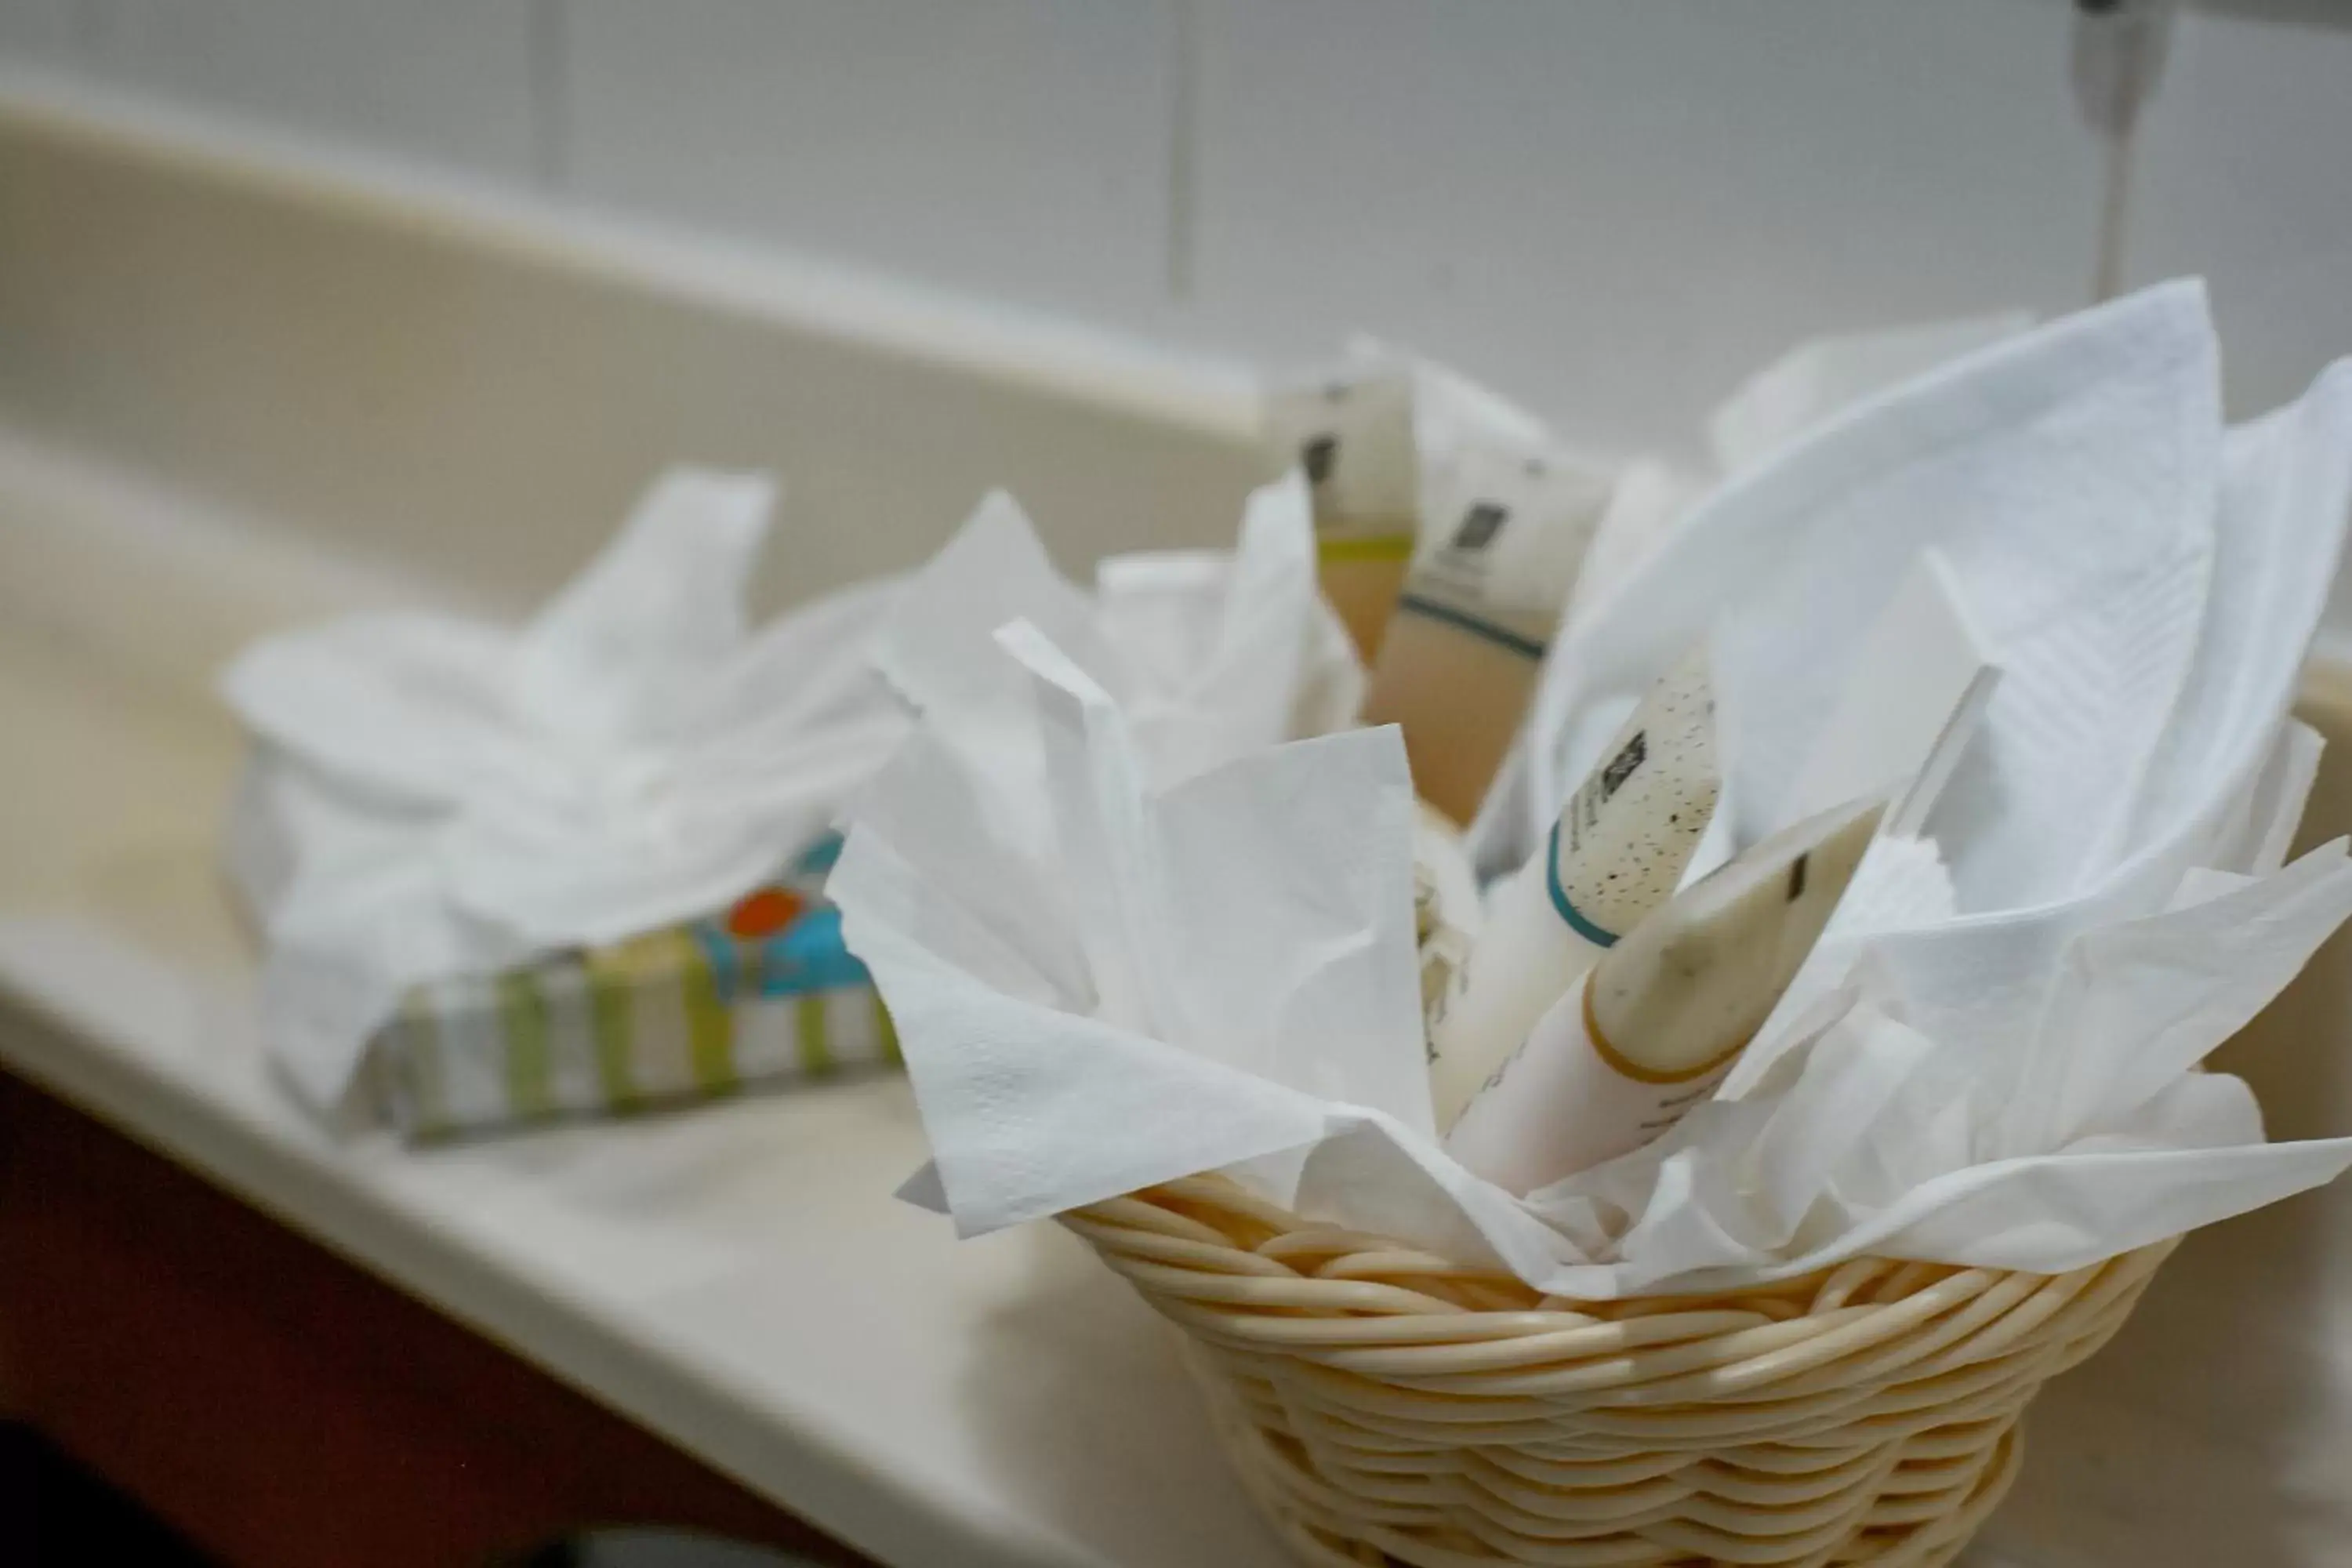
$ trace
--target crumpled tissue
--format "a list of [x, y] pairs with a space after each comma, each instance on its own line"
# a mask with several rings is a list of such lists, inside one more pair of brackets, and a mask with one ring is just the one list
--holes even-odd
[[1714, 1289], [1797, 1275], [1860, 1254], [2041, 1271], [2065, 1271], [2324, 1183], [2352, 1164], [2352, 1138], [2268, 1145], [2246, 1087], [2195, 1065], [2272, 997], [2352, 909], [2352, 863], [2341, 840], [2280, 868], [2315, 758], [2315, 739], [2285, 716], [2352, 504], [2352, 365], [2331, 370], [2297, 405], [2225, 437], [2218, 416], [2216, 353], [2200, 289], [2173, 284], [1995, 345], [1900, 389], [1867, 398], [1717, 493], [1561, 648], [1549, 676], [1542, 797], [1554, 799], [1632, 694], [1700, 634], [1718, 647], [1742, 838], [1767, 832], [1862, 637], [1924, 549], [1939, 552], [2004, 678], [1931, 826], [1942, 857], [1895, 857], [1882, 876], [1948, 875], [1953, 908], [1903, 929], [1841, 931], [1722, 1093], [1647, 1147], [1519, 1199], [1466, 1173], [1433, 1141], [1412, 978], [1410, 789], [1394, 736], [1381, 730], [1286, 745], [1155, 785], [1121, 704], [1032, 623], [998, 633], [1005, 700], [986, 713], [936, 709], [861, 808], [831, 889], [898, 1020], [947, 1205], [967, 1233], [1039, 1216], [1191, 1172], [1241, 1164], [1301, 1212], [1506, 1268], [1570, 1299]]
[[259, 1000], [266, 1034], [297, 1086], [320, 1104], [335, 1104], [350, 1087], [369, 1040], [415, 984], [494, 973], [560, 947], [608, 942], [709, 913], [751, 890], [833, 821], [845, 796], [906, 738], [908, 717], [872, 669], [871, 646], [898, 584], [881, 581], [824, 597], [755, 631], [747, 625], [743, 591], [767, 531], [774, 486], [761, 476], [678, 468], [659, 479], [608, 547], [522, 629], [427, 612], [373, 615], [265, 639], [231, 663], [221, 689], [257, 742], [224, 847], [227, 869], [253, 908], [268, 943]]
[[994, 632], [1014, 619], [1028, 619], [1121, 704], [1152, 784], [1165, 784], [1284, 740], [1328, 732], [1354, 723], [1366, 680], [1349, 637], [1318, 588], [1311, 504], [1304, 476], [1295, 470], [1249, 495], [1234, 550], [1139, 552], [1102, 560], [1091, 594], [1058, 574], [1019, 503], [1001, 491], [988, 495], [940, 552], [914, 575], [890, 616], [876, 651], [878, 668], [912, 707], [958, 723], [967, 713], [994, 723], [1026, 701], [1025, 685], [997, 652]]
[[843, 910], [848, 944], [869, 966], [893, 1014], [947, 1202], [964, 1233], [975, 1234], [1197, 1171], [1313, 1142], [1326, 1131], [1328, 1100], [1363, 1099], [1431, 1125], [1415, 958], [1411, 844], [1416, 806], [1399, 734], [1393, 728], [1351, 731], [1258, 750], [1155, 788], [1149, 757], [1121, 705], [1034, 623], [1019, 619], [995, 633], [993, 663], [1011, 699], [985, 722], [934, 710], [861, 798], [827, 891]]

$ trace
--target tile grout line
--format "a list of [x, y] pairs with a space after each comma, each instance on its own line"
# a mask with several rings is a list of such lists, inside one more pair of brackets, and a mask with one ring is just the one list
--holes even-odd
[[2146, 106], [2154, 96], [2164, 72], [2178, 0], [2075, 0], [2068, 63], [2078, 110], [2099, 145], [2101, 181], [2092, 263], [2091, 300], [2095, 303], [2113, 298], [2126, 286], [2132, 195], [2140, 145], [2137, 133]]
[[1199, 95], [1201, 58], [1200, 0], [1169, 0], [1171, 51], [1164, 268], [1164, 285], [1172, 302], [1186, 306], [1193, 301], [1196, 279], [1198, 193]]
[[2136, 124], [2102, 137], [2102, 189], [2095, 247], [2092, 300], [2095, 303], [2113, 299], [2123, 290], [2131, 191], [2138, 147]]
[[532, 0], [528, 15], [529, 77], [531, 140], [530, 157], [532, 177], [545, 189], [561, 193], [569, 185], [571, 174], [571, 60], [568, 0]]
[[94, 70], [100, 63], [108, 30], [107, 20], [101, 8], [102, 0], [70, 0], [71, 13], [68, 38], [69, 47], [68, 58], [73, 66]]

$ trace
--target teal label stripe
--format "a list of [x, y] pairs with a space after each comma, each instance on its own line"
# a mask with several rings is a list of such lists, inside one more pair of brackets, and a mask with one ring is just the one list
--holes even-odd
[[1565, 892], [1559, 876], [1559, 826], [1556, 820], [1548, 840], [1545, 854], [1547, 884], [1551, 902], [1558, 912], [1570, 927], [1589, 941], [1604, 949], [1612, 946], [1619, 939], [1618, 934], [1609, 931], [1594, 923], [1577, 910]]
[[1399, 608], [1456, 626], [1473, 636], [1530, 659], [1540, 660], [1545, 655], [1547, 643], [1525, 636], [1440, 602], [1408, 593], [1400, 597]]

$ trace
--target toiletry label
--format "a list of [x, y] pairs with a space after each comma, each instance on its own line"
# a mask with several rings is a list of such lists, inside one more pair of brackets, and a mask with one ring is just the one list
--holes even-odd
[[1448, 1136], [1446, 1147], [1467, 1169], [1520, 1195], [1646, 1144], [1713, 1094], [1739, 1054], [1736, 1048], [1696, 1068], [1674, 1075], [1648, 1072], [1615, 1050], [1594, 1024], [1586, 984], [1565, 995], [1539, 1019], [1523, 1046], [1491, 1077]]
[[1423, 487], [1423, 531], [1409, 573], [1400, 609], [1445, 622], [1531, 660], [1539, 659], [1560, 617], [1610, 495], [1607, 479], [1553, 453], [1505, 446], [1466, 446], [1433, 460]]
[[1302, 467], [1309, 484], [1319, 551], [1324, 560], [1375, 559], [1402, 562], [1411, 555], [1417, 518], [1418, 464], [1415, 447], [1413, 376], [1409, 362], [1382, 360], [1356, 364], [1318, 382], [1269, 391], [1266, 406], [1266, 437], [1279, 463]]

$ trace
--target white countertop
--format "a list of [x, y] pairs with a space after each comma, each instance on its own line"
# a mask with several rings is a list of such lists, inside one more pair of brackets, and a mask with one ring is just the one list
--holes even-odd
[[[45, 605], [25, 601], [31, 549], [0, 538], [0, 715], [8, 784], [0, 796], [0, 1059], [882, 1561], [895, 1564], [1269, 1568], [1285, 1560], [1225, 1471], [1158, 1319], [1073, 1238], [1045, 1225], [959, 1245], [947, 1224], [889, 1195], [925, 1154], [904, 1081], [871, 1080], [413, 1153], [377, 1131], [339, 1139], [301, 1109], [267, 1068], [250, 1006], [254, 953], [213, 867], [214, 837], [240, 745], [228, 716], [71, 623], [73, 570], [42, 560]], [[199, 610], [204, 584], [185, 576], [149, 600]], [[26, 517], [0, 488], [0, 535]]]
[[[0, 151], [25, 201], [74, 194], [14, 250], [1, 293], [15, 323], [0, 459], [0, 1059], [880, 1559], [897, 1564], [1269, 1568], [1283, 1560], [1226, 1474], [1158, 1322], [1072, 1238], [1045, 1226], [969, 1244], [887, 1195], [922, 1152], [904, 1085], [872, 1081], [411, 1155], [378, 1133], [339, 1140], [297, 1106], [265, 1068], [250, 1008], [254, 955], [212, 870], [213, 841], [239, 742], [207, 693], [211, 670], [257, 631], [414, 592], [333, 553], [368, 552], [496, 597], [562, 581], [656, 465], [683, 453], [782, 469], [801, 590], [913, 560], [987, 484], [1018, 489], [1070, 565], [1140, 542], [1221, 538], [1255, 465], [1254, 404], [1238, 379], [910, 304], [891, 291], [779, 274], [548, 217], [320, 171], [167, 123], [129, 124], [12, 94], [0, 106]], [[2190, 1238], [2110, 1351], [2036, 1404], [2022, 1479], [1968, 1568], [2352, 1568], [2352, 1182]], [[2221, 1055], [2253, 1083], [2281, 1136], [2352, 1130], [2352, 937], [2338, 937], [2286, 1001]], [[2328, 832], [2352, 826], [2352, 683], [2322, 706], [2337, 744], [2311, 815]]]
[[[946, 1223], [889, 1195], [924, 1152], [904, 1083], [873, 1079], [415, 1152], [375, 1131], [339, 1137], [300, 1108], [266, 1067], [250, 1003], [255, 953], [213, 868], [215, 831], [239, 759], [235, 726], [207, 697], [208, 671], [246, 635], [287, 617], [365, 601], [380, 587], [225, 536], [129, 516], [106, 489], [27, 483], [24, 456], [0, 438], [0, 733], [8, 737], [0, 811], [0, 1060], [449, 1314], [869, 1554], [891, 1564], [1270, 1568], [1286, 1561], [1225, 1470], [1161, 1324], [1073, 1238], [1047, 1225], [958, 1244]], [[2315, 1194], [2191, 1238], [2112, 1349], [2036, 1404], [2023, 1478], [1966, 1568], [2352, 1567], [2352, 1189]], [[2339, 936], [2281, 1006], [2222, 1054], [2262, 1093], [2279, 1135], [2306, 1136], [2352, 1126], [2352, 940]], [[2311, 711], [2339, 741], [2310, 814], [2328, 832], [2352, 821], [2352, 681]]]

